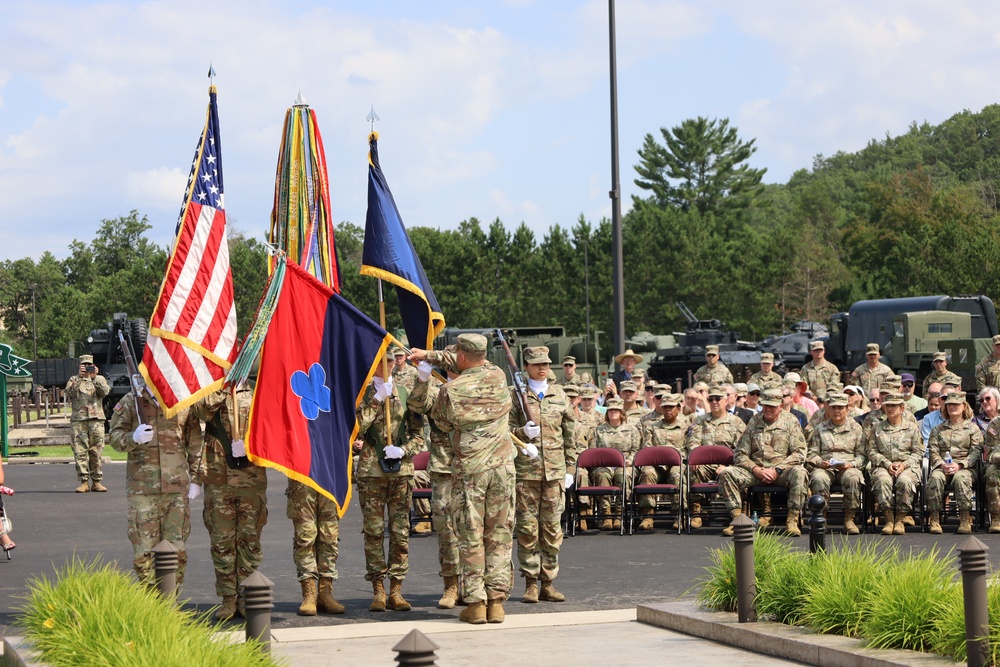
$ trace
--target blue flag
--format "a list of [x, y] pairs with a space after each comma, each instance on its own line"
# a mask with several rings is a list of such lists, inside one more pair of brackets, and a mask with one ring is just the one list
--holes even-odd
[[399, 306], [404, 328], [411, 346], [433, 349], [433, 340], [445, 328], [445, 320], [419, 259], [409, 238], [379, 163], [377, 149], [378, 132], [370, 133], [368, 205], [361, 274], [379, 278], [396, 285]]

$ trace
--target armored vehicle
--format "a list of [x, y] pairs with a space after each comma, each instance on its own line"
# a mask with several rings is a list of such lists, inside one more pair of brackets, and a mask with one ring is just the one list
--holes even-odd
[[791, 326], [791, 331], [764, 339], [760, 344], [763, 349], [781, 354], [786, 365], [791, 368], [797, 368], [812, 360], [809, 351], [809, 343], [814, 340], [828, 338], [830, 332], [825, 325], [812, 321], [800, 321]]
[[104, 398], [103, 405], [106, 417], [110, 419], [113, 408], [122, 397], [130, 391], [130, 379], [118, 336], [119, 330], [129, 340], [136, 357], [137, 365], [141, 360], [147, 338], [147, 324], [144, 318], [129, 319], [127, 313], [114, 313], [112, 321], [107, 323], [105, 327], [92, 330], [86, 340], [89, 352], [93, 355], [95, 364], [99, 369], [99, 373], [107, 379], [111, 389], [110, 394]]

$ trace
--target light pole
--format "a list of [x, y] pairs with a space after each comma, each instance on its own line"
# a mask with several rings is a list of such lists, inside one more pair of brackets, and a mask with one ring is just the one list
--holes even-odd
[[609, 194], [612, 201], [612, 248], [613, 270], [612, 280], [613, 292], [613, 311], [614, 323], [613, 332], [614, 354], [623, 350], [625, 341], [622, 239], [622, 230], [618, 152], [617, 91], [615, 26], [615, 9], [614, 0], [609, 0], [610, 90], [611, 124], [611, 150], [612, 188]]
[[32, 306], [32, 318], [33, 340], [33, 361], [37, 362], [37, 337], [36, 314], [36, 293], [37, 283], [31, 284]]

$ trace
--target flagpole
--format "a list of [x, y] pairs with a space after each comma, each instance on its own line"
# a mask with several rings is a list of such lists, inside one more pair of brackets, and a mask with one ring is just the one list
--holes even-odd
[[[377, 278], [377, 282], [380, 322], [380, 326], [386, 330], [386, 325], [385, 304], [383, 296], [382, 282], [381, 278]], [[384, 403], [385, 408], [384, 412], [385, 418], [386, 440], [389, 445], [393, 445], [391, 423], [390, 407], [388, 404], [391, 398], [391, 393]], [[390, 378], [387, 366], [387, 354], [382, 354], [382, 366], [384, 379], [389, 380]]]

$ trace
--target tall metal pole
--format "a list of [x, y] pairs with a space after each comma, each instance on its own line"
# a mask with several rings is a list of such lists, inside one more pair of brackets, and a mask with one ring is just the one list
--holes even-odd
[[610, 68], [611, 145], [612, 188], [609, 194], [612, 201], [612, 248], [613, 270], [612, 280], [613, 294], [613, 315], [614, 319], [613, 338], [614, 348], [612, 354], [616, 354], [624, 350], [625, 336], [623, 275], [622, 230], [618, 152], [617, 91], [616, 62], [615, 16], [614, 0], [609, 0]]
[[33, 340], [33, 361], [37, 362], [37, 338], [36, 315], [36, 290], [37, 284], [32, 284], [31, 288], [32, 290], [32, 318]]
[[589, 242], [586, 238], [584, 241], [584, 255], [585, 269], [584, 273], [585, 283], [586, 325], [586, 343], [584, 349], [584, 364], [589, 363], [589, 346], [591, 338], [590, 306], [589, 293], [589, 274], [588, 251]]

